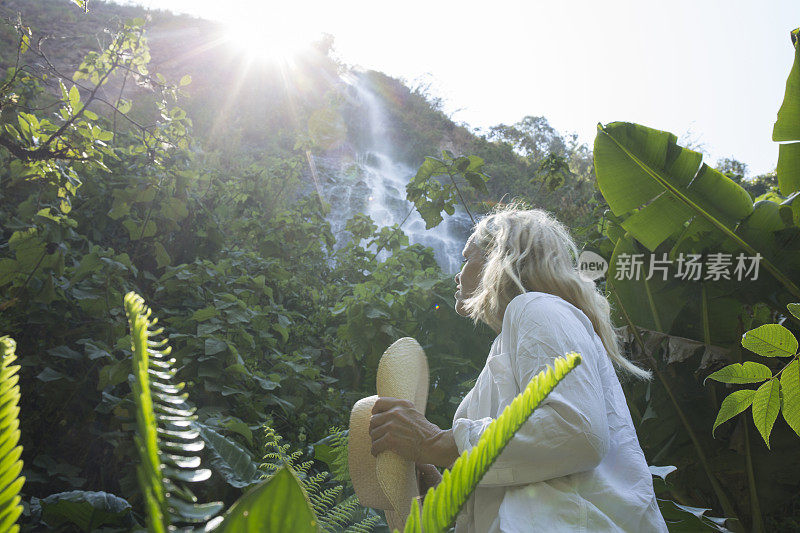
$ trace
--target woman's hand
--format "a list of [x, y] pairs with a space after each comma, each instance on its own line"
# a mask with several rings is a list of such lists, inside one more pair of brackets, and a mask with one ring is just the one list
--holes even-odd
[[431, 464], [421, 464], [417, 463], [416, 468], [417, 478], [420, 495], [425, 496], [429, 488], [434, 488], [441, 482], [442, 476], [436, 467]]
[[388, 397], [382, 397], [375, 402], [369, 427], [372, 444], [371, 454], [375, 456], [384, 451], [392, 451], [404, 458], [422, 464], [429, 464], [448, 467], [458, 458], [458, 451], [451, 430], [443, 430], [429, 421], [413, 407], [413, 403], [407, 400]]

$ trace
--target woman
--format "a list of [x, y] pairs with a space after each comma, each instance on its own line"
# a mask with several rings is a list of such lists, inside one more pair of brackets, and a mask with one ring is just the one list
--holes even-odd
[[388, 449], [417, 462], [424, 490], [441, 480], [435, 466], [450, 467], [463, 451], [475, 446], [484, 431], [526, 384], [557, 357], [574, 350], [582, 355], [582, 362], [561, 382], [519, 430], [484, 477], [457, 518], [456, 532], [591, 531], [660, 532], [668, 530], [657, 505], [650, 474], [615, 370], [648, 380], [651, 374], [623, 358], [610, 319], [610, 306], [593, 282], [581, 277], [576, 268], [577, 248], [567, 229], [544, 210], [524, 210], [513, 203], [478, 222], [463, 251], [465, 263], [456, 277], [455, 311], [460, 315], [487, 323], [497, 334], [481, 374], [456, 411], [452, 428], [444, 431], [424, 418], [408, 401], [381, 397], [374, 406], [370, 427], [374, 455]]

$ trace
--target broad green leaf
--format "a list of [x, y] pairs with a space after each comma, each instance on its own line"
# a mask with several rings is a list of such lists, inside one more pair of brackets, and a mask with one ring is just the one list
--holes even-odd
[[244, 488], [258, 482], [262, 475], [249, 453], [237, 443], [221, 435], [206, 425], [195, 423], [212, 456], [211, 461], [212, 465], [225, 479], [231, 485], [238, 488]]
[[709, 375], [706, 380], [711, 379], [725, 383], [739, 384], [750, 383], [757, 383], [762, 382], [772, 377], [772, 373], [769, 368], [762, 364], [755, 362], [747, 361], [742, 364], [737, 363], [729, 365]]
[[180, 86], [185, 86], [190, 84], [192, 80], [191, 76], [187, 74], [183, 76], [180, 80]]
[[776, 171], [781, 194], [788, 196], [794, 192], [800, 190], [800, 141], [800, 124], [800, 47], [793, 31], [794, 61], [786, 82], [784, 99], [778, 112], [777, 119], [774, 125], [772, 139], [779, 142], [796, 141], [779, 145], [779, 157]]
[[207, 307], [197, 310], [192, 314], [192, 320], [198, 322], [202, 322], [214, 317], [218, 316], [218, 310], [213, 306], [207, 306]]
[[780, 380], [782, 396], [782, 402], [781, 411], [784, 418], [790, 427], [800, 436], [800, 362], [794, 360], [782, 371]]
[[781, 195], [788, 196], [794, 192], [800, 190], [800, 142], [779, 144], [779, 153], [776, 171]]
[[791, 303], [787, 305], [787, 308], [792, 315], [799, 319], [800, 319], [800, 303]]
[[171, 259], [167, 251], [163, 245], [158, 241], [154, 241], [154, 252], [158, 269], [171, 265]]
[[776, 379], [771, 379], [760, 386], [754, 395], [752, 405], [753, 421], [769, 449], [769, 437], [774, 423], [777, 418], [780, 407], [780, 382]]
[[419, 169], [413, 181], [423, 181], [428, 179], [433, 176], [441, 175], [447, 173], [447, 165], [440, 160], [432, 157], [426, 157]]
[[77, 111], [80, 101], [80, 94], [77, 86], [74, 85], [70, 88], [68, 97], [69, 99], [69, 103], [73, 110], [73, 112]]
[[47, 353], [50, 355], [66, 359], [79, 360], [83, 359], [83, 354], [72, 349], [65, 345], [61, 345], [47, 350]]
[[60, 527], [67, 524], [73, 524], [83, 531], [93, 531], [103, 526], [129, 527], [133, 525], [133, 521], [131, 517], [131, 505], [124, 499], [107, 492], [75, 491], [53, 494], [41, 500], [42, 518], [50, 527]]
[[740, 413], [752, 405], [754, 396], [757, 391], [748, 389], [733, 392], [724, 399], [722, 403], [712, 429], [712, 437], [717, 427], [734, 416]]
[[676, 137], [670, 133], [649, 128], [636, 124], [615, 122], [605, 126], [599, 125], [594, 147], [594, 158], [598, 185], [615, 216], [625, 217], [621, 225], [652, 251], [671, 235], [684, 231], [686, 222], [695, 219], [702, 219], [704, 224], [719, 228], [726, 227], [731, 232], [737, 223], [753, 211], [753, 203], [748, 193], [741, 187], [719, 172], [701, 163], [701, 154], [678, 146]]
[[[626, 237], [619, 238], [614, 248], [609, 264], [607, 276], [613, 286], [615, 293], [630, 316], [637, 316], [637, 326], [648, 329], [664, 332], [668, 332], [671, 328], [674, 321], [686, 304], [688, 296], [687, 286], [683, 284], [675, 284], [668, 276], [665, 282], [660, 275], [655, 275], [649, 280], [645, 279], [647, 274], [643, 267], [638, 276], [627, 276], [633, 272], [629, 268], [626, 272], [618, 268], [620, 257], [624, 254], [628, 254], [629, 258], [641, 253], [633, 239]], [[650, 294], [657, 305], [651, 305], [650, 298], [642, 298], [642, 291]], [[640, 257], [636, 261], [645, 261], [647, 257]]]
[[123, 226], [128, 230], [130, 239], [133, 240], [138, 240], [141, 238], [146, 238], [154, 236], [157, 230], [157, 226], [153, 220], [149, 220], [143, 225], [142, 223], [129, 218], [123, 221]]
[[794, 41], [794, 61], [787, 79], [785, 89], [784, 99], [778, 113], [777, 118], [773, 129], [772, 140], [777, 142], [790, 141], [800, 141], [800, 45]]
[[217, 354], [227, 349], [227, 343], [220, 339], [213, 337], [205, 339], [204, 346], [204, 353], [208, 356]]
[[798, 348], [798, 341], [788, 329], [778, 324], [765, 324], [743, 334], [741, 342], [743, 347], [759, 355], [766, 357], [790, 357], [796, 355]]
[[216, 531], [223, 533], [282, 533], [290, 531], [294, 533], [316, 533], [318, 529], [315, 515], [299, 480], [291, 470], [284, 466], [268, 479], [251, 489], [235, 502], [225, 514], [223, 521]]
[[118, 104], [117, 109], [120, 113], [125, 114], [127, 114], [130, 110], [132, 106], [132, 102], [129, 100], [125, 99], [121, 99]]
[[487, 191], [486, 185], [484, 179], [483, 174], [471, 171], [467, 171], [464, 175], [466, 179], [470, 186], [479, 191], [486, 193]]

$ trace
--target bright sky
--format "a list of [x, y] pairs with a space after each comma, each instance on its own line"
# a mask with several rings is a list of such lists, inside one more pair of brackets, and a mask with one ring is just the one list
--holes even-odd
[[597, 122], [629, 121], [672, 132], [710, 154], [705, 161], [713, 165], [720, 157], [734, 157], [748, 164], [750, 176], [773, 170], [777, 160], [777, 145], [771, 141], [771, 131], [793, 59], [789, 31], [800, 25], [800, 3], [795, 0], [629, 0], [465, 1], [407, 0], [403, 2], [352, 1], [128, 0], [146, 7], [175, 10], [208, 18], [244, 23], [243, 30], [276, 38], [312, 40], [323, 32], [332, 33], [337, 54], [344, 63], [379, 70], [415, 85], [419, 81], [431, 82], [432, 93], [445, 101], [445, 109], [455, 121], [479, 128], [518, 121], [526, 115], [543, 115], [562, 133], [576, 132], [582, 141], [592, 145]]

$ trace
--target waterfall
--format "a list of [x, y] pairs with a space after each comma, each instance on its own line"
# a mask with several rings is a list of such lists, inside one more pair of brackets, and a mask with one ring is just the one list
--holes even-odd
[[[367, 214], [379, 228], [402, 223], [401, 229], [409, 238], [411, 244], [417, 243], [433, 248], [435, 260], [444, 272], [453, 274], [460, 269], [462, 249], [470, 231], [471, 220], [460, 204], [452, 216], [443, 213], [444, 220], [434, 228], [426, 230], [424, 221], [411, 203], [406, 200], [406, 185], [416, 173], [416, 169], [397, 159], [390, 141], [390, 126], [380, 100], [366, 83], [365, 79], [359, 76], [351, 85], [357, 97], [357, 103], [366, 115], [362, 117], [369, 133], [368, 140], [356, 149], [350, 160], [339, 158], [323, 158], [319, 165], [327, 167], [325, 173], [330, 180], [323, 193], [332, 208], [328, 218], [337, 241], [344, 236], [344, 226], [347, 220], [359, 211]], [[385, 260], [388, 252], [382, 251], [378, 260]]]

